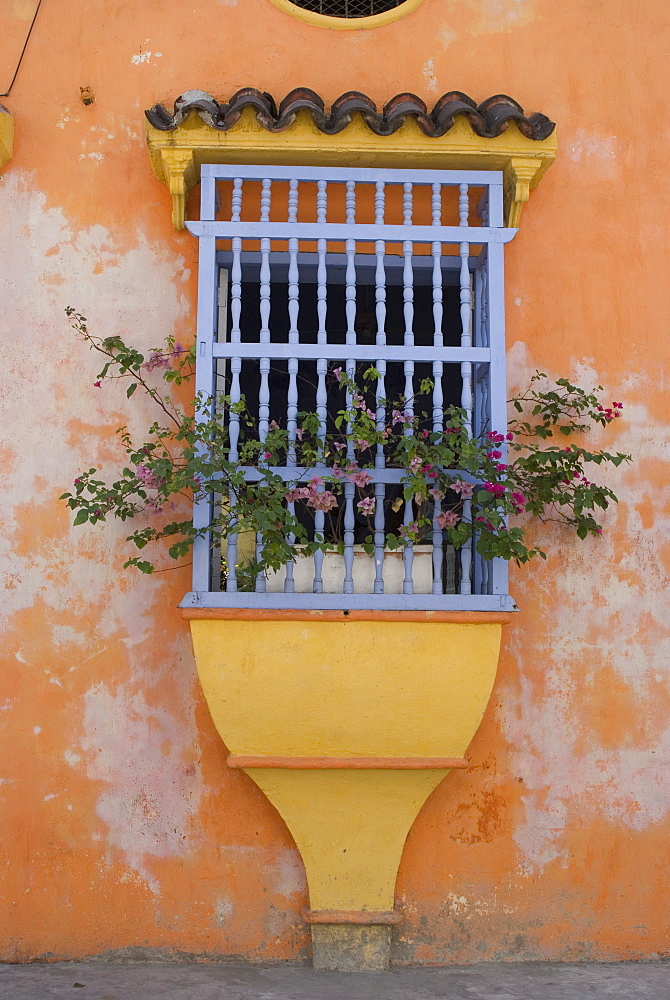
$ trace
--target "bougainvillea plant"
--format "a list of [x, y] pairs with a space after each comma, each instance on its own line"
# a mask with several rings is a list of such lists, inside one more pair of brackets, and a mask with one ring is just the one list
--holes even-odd
[[[260, 541], [255, 554], [240, 571], [249, 575], [275, 570], [296, 557], [341, 546], [344, 484], [353, 485], [358, 518], [367, 520], [370, 530], [363, 544], [371, 553], [377, 502], [372, 471], [381, 448], [387, 467], [402, 469], [399, 489], [384, 502], [395, 511], [412, 511], [384, 534], [389, 550], [431, 538], [438, 529], [456, 549], [474, 537], [477, 551], [486, 559], [498, 557], [523, 563], [545, 552], [524, 542], [530, 514], [541, 521], [557, 520], [581, 539], [603, 532], [598, 515], [618, 499], [609, 487], [593, 482], [589, 466], [620, 465], [629, 455], [585, 448], [581, 442], [592, 425], [607, 425], [622, 415], [622, 403], [601, 404], [601, 387], [587, 391], [562, 378], [551, 384], [544, 373], [535, 372], [526, 391], [511, 400], [513, 415], [506, 428], [486, 429], [478, 438], [469, 432], [464, 410], [451, 406], [444, 410], [443, 429], [436, 433], [426, 411], [433, 382], [425, 378], [413, 400], [377, 400], [373, 392], [380, 373], [372, 366], [357, 372], [330, 369], [331, 397], [344, 401], [324, 427], [316, 412], [299, 412], [283, 427], [273, 420], [260, 441], [257, 418], [248, 412], [244, 398], [233, 404], [225, 394], [215, 401], [196, 397], [194, 414], [183, 407], [175, 390], [194, 376], [194, 352], [170, 339], [146, 356], [117, 337], [100, 338], [89, 331], [85, 317], [68, 307], [71, 325], [87, 344], [106, 358], [94, 386], [122, 380], [129, 399], [139, 387], [156, 405], [159, 418], [148, 428], [146, 440], [136, 445], [125, 425], [117, 430], [127, 463], [110, 482], [94, 466], [79, 474], [62, 498], [75, 513], [74, 524], [97, 524], [111, 517], [139, 524], [126, 539], [136, 551], [163, 542], [173, 560], [187, 556], [198, 532], [190, 517], [173, 519], [182, 502], [216, 497], [216, 514], [210, 528], [215, 545], [232, 535], [250, 533]], [[275, 471], [288, 465], [319, 471], [317, 475], [289, 480]], [[241, 429], [236, 457], [230, 457], [230, 417]], [[154, 563], [134, 554], [123, 564], [153, 573]], [[315, 512], [324, 511], [323, 529], [314, 528]], [[257, 477], [250, 481], [244, 467], [257, 469]]]

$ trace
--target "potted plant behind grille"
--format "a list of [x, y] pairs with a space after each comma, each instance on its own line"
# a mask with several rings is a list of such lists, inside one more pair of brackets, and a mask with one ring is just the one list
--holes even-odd
[[[581, 539], [602, 533], [595, 513], [617, 500], [612, 490], [587, 478], [586, 465], [621, 464], [630, 456], [588, 450], [573, 441], [593, 424], [607, 425], [621, 415], [621, 403], [603, 406], [597, 396], [562, 379], [547, 388], [545, 375], [536, 372], [526, 393], [512, 400], [515, 414], [508, 427], [471, 436], [463, 410], [447, 408], [439, 434], [421, 410], [421, 396], [431, 389], [426, 381], [415, 399], [369, 402], [378, 370], [331, 370], [332, 387], [343, 399], [329, 431], [315, 413], [301, 413], [285, 427], [270, 422], [260, 429], [243, 402], [197, 400], [206, 413], [199, 423], [160, 387], [161, 381], [179, 387], [193, 376], [193, 352], [171, 341], [146, 357], [116, 337], [101, 339], [88, 332], [85, 317], [68, 309], [74, 329], [106, 360], [95, 385], [114, 379], [128, 380], [128, 398], [140, 387], [157, 404], [163, 423], [153, 423], [146, 441], [136, 446], [125, 428], [119, 430], [128, 463], [116, 480], [108, 484], [93, 467], [76, 478], [73, 491], [61, 495], [75, 513], [74, 524], [99, 524], [110, 516], [144, 522], [127, 537], [139, 550], [167, 544], [169, 557], [182, 559], [205, 531], [228, 543], [224, 558], [225, 586], [261, 590], [281, 571], [290, 579], [295, 560], [312, 558], [318, 579], [323, 555], [344, 548], [345, 587], [353, 588], [354, 540], [374, 566], [376, 584], [383, 583], [384, 551], [401, 553], [410, 594], [414, 550], [426, 537], [432, 541], [433, 587], [444, 588], [444, 554], [472, 544], [482, 561], [498, 557], [523, 563], [544, 552], [525, 543], [523, 524], [507, 525], [509, 515], [526, 514], [560, 520]], [[297, 594], [295, 609], [274, 612], [188, 608], [199, 675], [214, 722], [229, 748], [228, 765], [244, 768], [278, 809], [296, 840], [307, 869], [315, 965], [326, 968], [379, 968], [388, 966], [390, 927], [400, 919], [393, 900], [395, 875], [408, 829], [425, 799], [451, 768], [465, 766], [464, 754], [482, 718], [495, 678], [502, 625], [509, 613], [467, 611], [301, 611]], [[169, 520], [172, 505], [183, 497], [209, 498], [213, 493], [223, 497], [212, 525], [195, 527], [192, 518]], [[384, 504], [375, 483], [375, 461], [381, 455], [397, 485]], [[124, 564], [150, 574], [154, 563], [133, 554]], [[342, 526], [327, 533], [325, 517], [343, 509]], [[231, 419], [241, 432], [232, 458], [229, 429]], [[243, 538], [257, 540], [241, 557]]]

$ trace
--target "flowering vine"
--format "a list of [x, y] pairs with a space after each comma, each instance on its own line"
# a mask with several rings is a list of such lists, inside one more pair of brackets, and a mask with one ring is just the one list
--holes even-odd
[[[199, 533], [189, 516], [171, 521], [170, 514], [179, 508], [179, 499], [219, 498], [211, 530], [215, 541], [251, 533], [260, 543], [244, 570], [250, 578], [269, 569], [276, 570], [297, 556], [341, 546], [344, 487], [354, 487], [357, 517], [370, 528], [362, 546], [371, 553], [380, 524], [374, 472], [375, 460], [383, 455], [385, 468], [401, 470], [399, 489], [386, 495], [383, 523], [387, 549], [433, 540], [439, 531], [457, 549], [474, 538], [476, 549], [485, 558], [501, 557], [522, 563], [545, 552], [524, 542], [529, 514], [542, 521], [558, 520], [582, 539], [603, 532], [597, 514], [618, 500], [613, 492], [585, 474], [588, 466], [619, 465], [631, 456], [586, 449], [581, 442], [590, 426], [608, 424], [622, 416], [620, 401], [604, 407], [598, 395], [602, 386], [589, 392], [562, 378], [547, 389], [547, 375], [537, 371], [525, 392], [512, 400], [513, 417], [505, 429], [485, 429], [479, 437], [470, 434], [463, 409], [447, 407], [439, 432], [420, 407], [434, 386], [424, 378], [414, 399], [380, 400], [374, 397], [380, 373], [372, 366], [353, 377], [338, 366], [331, 369], [332, 383], [346, 400], [324, 427], [316, 413], [301, 412], [292, 433], [273, 419], [262, 442], [244, 400], [196, 398], [197, 419], [180, 406], [178, 395], [159, 389], [160, 381], [179, 387], [194, 374], [194, 353], [168, 337], [164, 348], [150, 351], [148, 358], [116, 336], [102, 339], [89, 332], [85, 317], [69, 307], [70, 323], [87, 344], [106, 358], [94, 385], [117, 379], [126, 380], [129, 399], [139, 386], [158, 407], [162, 421], [150, 425], [147, 441], [137, 447], [124, 426], [118, 432], [128, 461], [117, 479], [108, 484], [93, 467], [77, 476], [72, 489], [60, 496], [75, 513], [74, 525], [104, 522], [109, 516], [142, 522], [127, 538], [138, 549], [166, 540], [171, 558], [184, 558]], [[228, 428], [231, 414], [240, 424], [239, 458], [231, 459]], [[154, 563], [133, 555], [124, 564], [152, 573]], [[317, 529], [313, 516], [320, 511], [327, 519], [327, 528]], [[402, 524], [390, 525], [389, 512], [404, 513]], [[295, 478], [287, 481], [286, 469], [296, 465]]]

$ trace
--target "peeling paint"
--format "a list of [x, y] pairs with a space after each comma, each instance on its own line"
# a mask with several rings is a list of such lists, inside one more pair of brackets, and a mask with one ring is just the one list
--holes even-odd
[[[84, 698], [84, 732], [80, 747], [87, 753], [87, 773], [92, 780], [101, 781], [104, 787], [98, 797], [96, 811], [107, 826], [106, 843], [122, 852], [128, 864], [144, 878], [154, 894], [160, 893], [160, 884], [151, 871], [150, 858], [181, 857], [187, 854], [198, 834], [195, 818], [199, 809], [202, 786], [197, 770], [182, 761], [181, 747], [185, 741], [182, 723], [164, 710], [148, 705], [142, 692], [130, 693], [119, 687], [114, 694], [102, 683], [89, 689]], [[163, 751], [166, 734], [170, 737], [171, 751], [166, 755]], [[144, 748], [140, 760], [133, 750], [137, 746]]]

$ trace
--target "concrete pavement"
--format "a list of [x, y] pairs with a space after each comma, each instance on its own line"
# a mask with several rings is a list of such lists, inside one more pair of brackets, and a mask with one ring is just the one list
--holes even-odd
[[153, 962], [137, 963], [92, 962], [18, 965], [0, 965], [0, 999], [5, 1000], [42, 1000], [46, 998], [77, 1000], [526, 1000], [670, 1000], [670, 962], [586, 964], [532, 963], [491, 963], [468, 967], [394, 969], [383, 973], [347, 973], [317, 972], [295, 965], [199, 964]]

